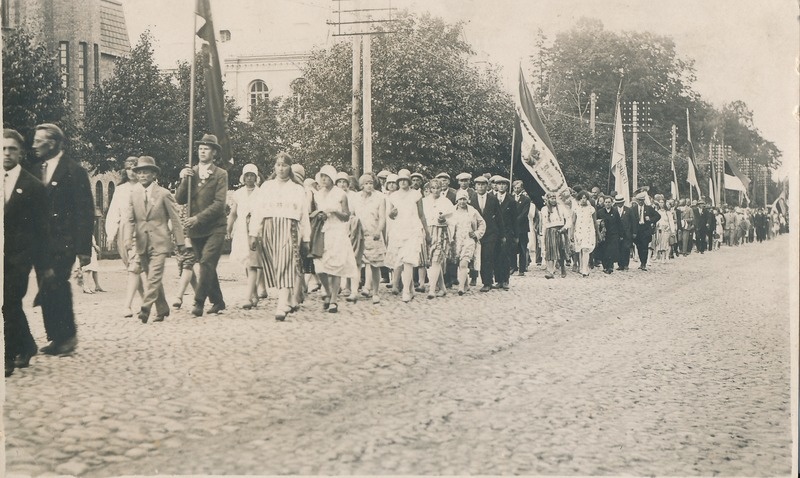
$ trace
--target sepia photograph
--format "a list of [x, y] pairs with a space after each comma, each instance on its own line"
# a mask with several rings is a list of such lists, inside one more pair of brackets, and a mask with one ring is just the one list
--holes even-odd
[[5, 360], [1, 462], [9, 478], [46, 477], [352, 475], [465, 476], [797, 476], [800, 296], [799, 204], [794, 191], [800, 178], [800, 3], [796, 0], [1, 0], [4, 174], [2, 309]]

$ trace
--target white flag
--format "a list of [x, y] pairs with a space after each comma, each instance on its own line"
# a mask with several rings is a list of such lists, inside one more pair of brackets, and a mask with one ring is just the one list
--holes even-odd
[[619, 102], [616, 106], [615, 130], [612, 151], [611, 166], [614, 179], [614, 189], [624, 198], [626, 206], [630, 204], [630, 188], [628, 179], [625, 155], [623, 132], [621, 115]]

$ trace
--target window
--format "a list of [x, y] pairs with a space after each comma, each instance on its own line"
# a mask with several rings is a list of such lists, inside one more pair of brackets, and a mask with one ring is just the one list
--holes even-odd
[[264, 100], [268, 98], [268, 90], [267, 86], [265, 82], [261, 80], [255, 80], [250, 86], [250, 105], [251, 111], [254, 106]]
[[100, 81], [100, 56], [99, 47], [98, 43], [93, 45], [94, 55], [93, 59], [94, 61], [94, 82], [95, 86], [99, 85]]
[[110, 205], [114, 195], [115, 191], [115, 185], [113, 181], [108, 183], [108, 204]]
[[86, 42], [81, 42], [79, 51], [78, 52], [78, 111], [80, 115], [84, 115], [87, 95], [88, 93], [88, 46]]
[[97, 181], [95, 185], [95, 206], [98, 210], [103, 211], [103, 185], [101, 181]]
[[69, 88], [69, 42], [59, 42], [59, 63], [61, 78], [62, 88], [67, 89]]

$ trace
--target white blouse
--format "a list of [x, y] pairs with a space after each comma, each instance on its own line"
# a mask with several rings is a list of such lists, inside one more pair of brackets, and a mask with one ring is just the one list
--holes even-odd
[[258, 225], [250, 229], [249, 236], [257, 236], [260, 232], [260, 226], [264, 218], [271, 217], [281, 217], [295, 220], [299, 222], [302, 241], [310, 241], [310, 225], [307, 196], [304, 187], [290, 180], [271, 179], [261, 185], [251, 203], [251, 224]]

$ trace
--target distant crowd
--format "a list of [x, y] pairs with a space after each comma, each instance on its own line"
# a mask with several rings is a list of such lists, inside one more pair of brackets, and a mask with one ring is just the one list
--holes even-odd
[[[231, 241], [231, 260], [246, 272], [246, 298], [241, 309], [256, 309], [269, 291], [277, 295], [274, 316], [279, 322], [308, 304], [309, 293], [322, 289], [320, 312], [338, 313], [344, 303], [367, 299], [377, 306], [385, 294], [397, 295], [406, 304], [419, 295], [432, 299], [454, 293], [460, 295], [510, 289], [512, 276], [525, 276], [533, 265], [544, 266], [544, 278], [567, 277], [568, 268], [586, 278], [594, 268], [608, 274], [628, 270], [631, 260], [644, 272], [651, 263], [663, 263], [678, 257], [769, 239], [788, 230], [786, 218], [777, 211], [734, 207], [711, 207], [703, 201], [676, 201], [638, 189], [629, 205], [621, 195], [577, 188], [545, 195], [543, 208], [535, 207], [521, 183], [502, 176], [440, 173], [430, 179], [410, 170], [367, 172], [357, 179], [326, 164], [312, 177], [286, 153], [276, 155], [271, 171], [260, 171], [254, 164], [246, 164], [228, 206], [228, 172], [214, 164], [221, 148], [213, 134], [197, 142], [198, 165], [183, 169], [175, 192], [160, 187], [155, 179], [160, 172], [157, 159], [149, 156], [131, 157], [125, 161], [125, 183], [118, 185], [106, 218], [107, 246], [117, 248], [128, 273], [123, 315], [147, 323], [164, 321], [172, 309], [180, 309], [190, 286], [194, 292], [190, 307], [191, 315], [217, 314], [228, 308], [216, 272], [226, 239]], [[42, 305], [49, 345], [40, 350], [47, 355], [68, 355], [77, 347], [69, 277], [76, 262], [91, 272], [92, 254], [93, 204], [86, 171], [62, 153], [63, 135], [56, 125], [40, 125], [32, 146], [40, 161], [29, 174], [18, 167], [25, 140], [14, 130], [4, 130], [6, 213], [5, 279], [6, 375], [28, 364], [37, 351], [22, 308], [29, 273], [35, 267], [40, 288], [34, 305]], [[181, 278], [170, 307], [162, 284], [166, 258], [175, 254]], [[83, 286], [86, 292], [103, 291], [94, 272], [95, 287]], [[48, 242], [34, 237], [52, 237]]]

